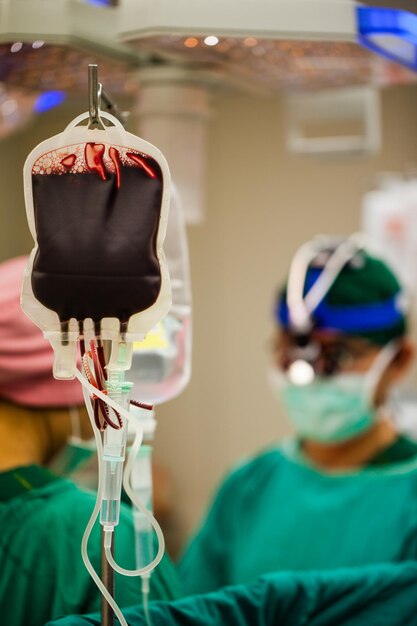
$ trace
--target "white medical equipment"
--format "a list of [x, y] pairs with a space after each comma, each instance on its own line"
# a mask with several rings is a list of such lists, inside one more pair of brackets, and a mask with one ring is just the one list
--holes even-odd
[[[371, 237], [396, 272], [404, 286], [407, 299], [411, 306], [415, 306], [417, 287], [416, 273], [417, 263], [417, 177], [407, 177], [400, 173], [386, 173], [380, 175], [378, 187], [364, 195], [362, 203], [362, 230]], [[410, 385], [405, 384], [396, 390], [390, 401], [393, 417], [399, 430], [416, 439], [417, 435], [416, 421], [417, 399], [415, 391]]]
[[384, 254], [410, 293], [415, 294], [417, 287], [416, 275], [417, 261], [417, 178], [406, 179], [402, 174], [387, 174], [381, 175], [378, 188], [368, 192], [364, 196], [362, 204], [362, 230], [371, 237]]

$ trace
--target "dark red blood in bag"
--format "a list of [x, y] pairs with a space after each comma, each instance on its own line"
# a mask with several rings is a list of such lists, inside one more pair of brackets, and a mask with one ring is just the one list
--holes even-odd
[[35, 297], [46, 307], [56, 311], [61, 321], [91, 318], [97, 322], [106, 317], [114, 317], [125, 323], [134, 314], [144, 310], [156, 303], [161, 285], [161, 276], [157, 250], [157, 240], [161, 209], [163, 184], [161, 169], [155, 160], [144, 155], [136, 155], [140, 163], [131, 158], [121, 163], [115, 149], [110, 156], [116, 171], [104, 170], [102, 144], [85, 144], [86, 166], [82, 172], [57, 171], [53, 169], [51, 174], [32, 174], [35, 221], [37, 234], [38, 248], [33, 267], [32, 286]]

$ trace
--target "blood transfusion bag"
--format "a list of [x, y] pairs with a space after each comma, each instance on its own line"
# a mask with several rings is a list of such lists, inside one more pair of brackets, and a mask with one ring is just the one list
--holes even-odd
[[140, 341], [153, 326], [165, 316], [171, 306], [171, 296], [169, 276], [162, 246], [165, 237], [170, 199], [170, 176], [167, 163], [160, 151], [151, 144], [127, 132], [113, 116], [101, 113], [115, 125], [94, 130], [77, 124], [89, 115], [84, 113], [73, 121], [64, 132], [41, 143], [28, 156], [24, 169], [25, 201], [29, 225], [35, 244], [25, 273], [22, 294], [22, 306], [27, 315], [43, 330], [55, 350], [54, 376], [61, 378], [73, 377], [77, 336], [117, 340], [120, 332], [127, 342]]
[[172, 292], [172, 305], [168, 315], [151, 330], [143, 342], [135, 342], [133, 347], [132, 366], [129, 376], [134, 383], [132, 398], [153, 404], [161, 404], [179, 395], [189, 383], [191, 368], [192, 326], [191, 315], [191, 289], [187, 240], [184, 216], [179, 196], [173, 184], [171, 191], [171, 200], [166, 237], [164, 247], [170, 275]]
[[[105, 556], [110, 566], [118, 573], [148, 577], [164, 554], [164, 539], [158, 523], [137, 498], [129, 483], [133, 457], [131, 453], [123, 476], [126, 446], [127, 421], [136, 417], [129, 412], [132, 383], [125, 381], [125, 373], [130, 367], [132, 344], [145, 338], [148, 331], [165, 317], [171, 306], [170, 280], [162, 246], [166, 232], [170, 199], [170, 173], [164, 157], [154, 146], [125, 131], [119, 122], [109, 114], [102, 113], [97, 128], [76, 125], [90, 117], [88, 113], [77, 117], [64, 132], [39, 144], [27, 158], [24, 169], [25, 201], [29, 225], [35, 242], [24, 276], [22, 291], [22, 309], [42, 329], [54, 348], [54, 374], [56, 378], [78, 378], [84, 387], [84, 396], [98, 451], [99, 481], [96, 503], [82, 540], [82, 556], [87, 569], [122, 624], [127, 626], [127, 622], [91, 564], [88, 555], [88, 540], [99, 511], [104, 534]], [[150, 561], [134, 570], [125, 570], [115, 562], [111, 548], [113, 535], [119, 521], [122, 478], [126, 493], [143, 513], [158, 537], [158, 551]], [[84, 374], [76, 369], [76, 351], [79, 338]], [[111, 359], [106, 359], [103, 340], [111, 340]], [[142, 439], [142, 429], [139, 423], [135, 440], [136, 454]], [[103, 126], [102, 116], [112, 121], [113, 127]], [[149, 409], [149, 406], [133, 401], [136, 406]]]

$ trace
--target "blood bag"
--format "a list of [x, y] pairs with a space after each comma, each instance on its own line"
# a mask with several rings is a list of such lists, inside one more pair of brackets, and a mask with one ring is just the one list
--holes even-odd
[[179, 395], [189, 382], [191, 370], [192, 336], [191, 292], [188, 249], [185, 222], [179, 196], [174, 186], [172, 186], [171, 201], [166, 238], [164, 247], [171, 280], [172, 298], [172, 305], [167, 316], [150, 331], [144, 341], [133, 343], [132, 367], [129, 376], [134, 383], [132, 398], [152, 404], [161, 404]]
[[155, 323], [165, 316], [172, 304], [168, 270], [163, 250], [170, 198], [170, 174], [165, 158], [153, 145], [127, 132], [112, 115], [100, 113], [114, 125], [92, 129], [87, 126], [77, 126], [88, 114], [77, 117], [65, 131], [39, 144], [29, 155], [24, 166], [25, 201], [29, 225], [35, 244], [25, 273], [22, 294], [22, 308], [44, 332], [59, 355], [54, 364], [54, 376], [68, 378], [75, 362], [75, 345], [79, 335], [117, 340], [121, 333], [127, 342], [141, 340]]

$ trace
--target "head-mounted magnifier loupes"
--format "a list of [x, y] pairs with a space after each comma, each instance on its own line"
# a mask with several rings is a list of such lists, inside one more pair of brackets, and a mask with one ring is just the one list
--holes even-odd
[[337, 352], [326, 350], [315, 334], [317, 329], [315, 314], [342, 270], [347, 264], [360, 265], [363, 261], [360, 254], [364, 249], [365, 243], [363, 235], [356, 234], [344, 240], [337, 240], [321, 237], [303, 245], [296, 254], [290, 268], [287, 289], [286, 301], [281, 303], [279, 314], [281, 322], [284, 318], [289, 338], [289, 345], [282, 365], [288, 378], [293, 384], [302, 385], [311, 383], [316, 376], [326, 376], [334, 374], [338, 370], [339, 360]]

